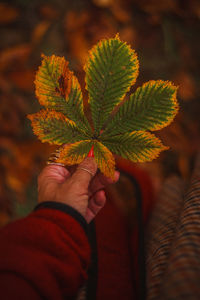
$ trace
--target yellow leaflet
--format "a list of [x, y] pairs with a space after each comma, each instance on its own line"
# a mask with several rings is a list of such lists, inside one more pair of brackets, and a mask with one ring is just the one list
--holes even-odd
[[160, 140], [153, 134], [143, 131], [134, 131], [130, 133], [120, 134], [114, 137], [111, 137], [106, 140], [102, 140], [102, 143], [107, 147], [114, 153], [121, 156], [126, 159], [128, 159], [134, 162], [143, 162], [150, 161], [158, 157], [161, 151], [168, 149], [168, 147], [164, 146]]
[[59, 97], [65, 98], [66, 99], [71, 91], [72, 83], [73, 72], [70, 71], [68, 67], [68, 62], [63, 58], [65, 57], [60, 57], [53, 55], [49, 57], [44, 55], [42, 55], [43, 58], [42, 63], [36, 75], [35, 83], [36, 91], [36, 95], [41, 105], [46, 106], [51, 106], [56, 105]]
[[94, 156], [97, 164], [99, 168], [104, 175], [113, 179], [114, 179], [115, 167], [115, 160], [113, 155], [109, 149], [100, 142], [96, 141], [94, 143]]
[[62, 163], [66, 165], [72, 165], [81, 163], [85, 157], [86, 157], [92, 146], [92, 143], [94, 143], [90, 140], [85, 140], [71, 144], [66, 145], [61, 149], [59, 157], [56, 161], [57, 162]]
[[38, 136], [39, 139], [43, 142], [48, 142], [52, 144], [60, 145], [64, 143], [63, 137], [61, 135], [66, 127], [67, 126], [71, 129], [76, 127], [76, 124], [72, 121], [65, 117], [62, 113], [46, 109], [48, 110], [42, 110], [34, 114], [29, 115], [27, 116], [31, 121], [34, 134]]
[[134, 131], [129, 134], [133, 139], [129, 144], [129, 148], [127, 152], [128, 159], [134, 162], [144, 162], [151, 161], [157, 158], [161, 152], [168, 149], [169, 147], [163, 145], [159, 138], [158, 139], [155, 135], [148, 132], [142, 131]]
[[178, 87], [173, 84], [173, 83], [169, 81], [156, 80], [150, 80], [142, 85], [142, 87], [139, 87], [136, 91], [142, 89], [148, 87], [149, 90], [154, 89], [155, 91], [159, 89], [160, 93], [164, 92], [165, 90], [170, 92], [172, 93], [171, 97], [166, 100], [166, 101], [169, 106], [169, 101], [171, 105], [171, 109], [169, 110], [168, 106], [164, 111], [168, 113], [167, 120], [162, 123], [159, 124], [158, 122], [153, 125], [149, 130], [159, 130], [169, 125], [173, 120], [177, 113], [179, 109], [179, 107], [177, 99], [177, 91]]

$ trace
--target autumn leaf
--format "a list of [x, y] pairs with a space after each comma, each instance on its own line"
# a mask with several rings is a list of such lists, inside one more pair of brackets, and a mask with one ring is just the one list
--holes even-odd
[[89, 94], [89, 101], [92, 115], [95, 134], [99, 134], [101, 129], [116, 105], [123, 99], [126, 93], [135, 82], [138, 75], [138, 69], [139, 65], [136, 53], [125, 43], [121, 42], [118, 35], [113, 39], [105, 40], [100, 41], [90, 52], [88, 61], [85, 66], [86, 76], [86, 88]]
[[94, 143], [94, 156], [98, 166], [102, 173], [106, 175], [107, 177], [114, 178], [115, 162], [114, 156], [113, 155], [109, 148], [107, 147], [102, 143], [97, 141], [97, 142]]
[[176, 97], [177, 88], [170, 81], [152, 80], [139, 87], [126, 101], [122, 101], [130, 88], [135, 82], [138, 75], [138, 61], [136, 53], [125, 43], [117, 37], [101, 41], [91, 49], [85, 68], [86, 78], [86, 88], [88, 92], [92, 123], [91, 126], [84, 113], [83, 101], [80, 86], [77, 79], [69, 68], [64, 58], [53, 55], [49, 57], [43, 56], [43, 60], [36, 76], [36, 95], [41, 105], [46, 108], [39, 112], [28, 116], [32, 122], [33, 130], [42, 142], [60, 145], [65, 144], [60, 149], [56, 162], [68, 165], [78, 164], [85, 158], [92, 147], [94, 151], [94, 157], [101, 172], [107, 176], [113, 178], [115, 169], [115, 161], [113, 153], [134, 162], [141, 162], [150, 161], [158, 157], [160, 152], [169, 148], [162, 144], [159, 138], [149, 131], [159, 130], [170, 124], [178, 111], [178, 105]]
[[171, 122], [176, 114], [177, 113], [178, 105], [176, 97], [177, 87], [171, 83], [167, 81], [163, 81], [159, 80], [155, 81], [152, 80], [144, 84], [135, 91], [130, 97], [119, 109], [113, 118], [109, 123], [104, 131], [103, 135], [113, 135], [114, 130], [115, 135], [123, 133], [130, 132], [134, 130], [159, 130], [171, 123]]
[[71, 165], [78, 164], [86, 157], [92, 146], [93, 142], [90, 140], [83, 140], [75, 143], [64, 146], [63, 149], [61, 149], [59, 157], [57, 160], [57, 162], [62, 163], [67, 165]]
[[113, 136], [106, 139], [102, 135], [101, 139], [102, 143], [114, 153], [132, 161], [137, 162], [150, 161], [158, 157], [161, 151], [168, 149], [168, 147], [162, 145], [161, 141], [154, 135], [148, 132], [144, 131], [133, 131], [130, 133], [126, 133]]
[[63, 115], [62, 113], [51, 110], [41, 110], [40, 112], [27, 116], [32, 122], [33, 131], [39, 138], [43, 142], [48, 142], [51, 144], [61, 145], [64, 143], [70, 143], [79, 141], [84, 139], [84, 134], [80, 131], [74, 122]]
[[81, 91], [80, 86], [77, 79], [69, 69], [68, 66], [68, 62], [65, 61], [64, 57], [59, 57], [54, 55], [49, 57], [42, 55], [43, 59], [42, 64], [39, 69], [36, 75], [35, 83], [36, 89], [36, 95], [38, 99], [40, 104], [45, 107], [62, 113], [68, 118], [80, 125], [81, 130], [85, 132], [91, 130], [87, 119], [84, 114], [83, 109], [83, 100]]

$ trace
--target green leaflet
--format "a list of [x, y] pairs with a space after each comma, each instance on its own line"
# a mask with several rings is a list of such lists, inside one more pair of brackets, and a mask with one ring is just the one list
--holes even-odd
[[160, 153], [162, 151], [167, 149], [167, 147], [163, 146], [160, 140], [154, 135], [148, 132], [140, 131], [134, 131], [132, 132], [114, 136], [107, 139], [102, 137], [102, 143], [115, 154], [119, 155], [126, 159], [128, 159], [134, 162], [139, 162], [150, 161], [156, 158]]
[[32, 122], [33, 131], [38, 137], [42, 142], [47, 142], [51, 144], [61, 145], [65, 143], [70, 143], [82, 140], [87, 138], [87, 136], [84, 136], [82, 132], [78, 128], [74, 122], [68, 119], [61, 113], [50, 110], [42, 110], [37, 113], [27, 116]]
[[94, 144], [94, 154], [95, 160], [99, 168], [104, 175], [113, 179], [114, 179], [115, 162], [114, 157], [109, 149], [102, 143], [98, 141], [95, 141]]
[[89, 94], [89, 101], [91, 109], [93, 123], [94, 127], [95, 135], [98, 136], [103, 126], [116, 105], [119, 103], [136, 79], [138, 74], [138, 61], [135, 53], [126, 43], [122, 43], [117, 35], [115, 38], [101, 41], [90, 51], [90, 55], [87, 63], [85, 67], [86, 75], [86, 88]]
[[63, 104], [63, 112], [68, 118], [72, 120], [78, 125], [81, 130], [83, 130], [85, 134], [89, 137], [91, 137], [92, 133], [91, 127], [83, 111], [83, 101], [82, 94], [78, 80], [77, 80], [73, 78], [73, 81], [71, 90], [67, 100], [67, 105]]
[[91, 148], [93, 144], [93, 141], [89, 140], [83, 140], [72, 144], [66, 145], [61, 149], [59, 159], [58, 157], [57, 162], [67, 164], [65, 165], [70, 165], [79, 164], [87, 155]]
[[157, 80], [159, 81], [150, 81], [144, 84], [136, 90], [136, 92], [132, 94], [128, 100], [124, 102], [108, 125], [103, 135], [107, 135], [112, 136], [121, 133], [130, 132], [134, 130], [157, 130], [161, 129], [166, 126], [172, 121], [174, 117], [177, 112], [178, 106], [176, 95], [177, 88], [171, 82], [165, 81]]

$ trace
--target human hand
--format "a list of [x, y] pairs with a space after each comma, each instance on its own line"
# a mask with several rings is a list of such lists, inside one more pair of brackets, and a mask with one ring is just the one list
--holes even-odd
[[[67, 168], [54, 164], [46, 166], [41, 173], [38, 178], [38, 203], [49, 201], [60, 202], [68, 205], [72, 207], [78, 211], [85, 219], [89, 223], [97, 214], [105, 204], [106, 200], [104, 189], [106, 185], [116, 182], [119, 178], [119, 172], [115, 171], [115, 177], [114, 181], [106, 177], [100, 173], [96, 174], [97, 170], [97, 166], [94, 157], [87, 157], [76, 169], [72, 168], [67, 169]], [[90, 172], [95, 175], [93, 176], [89, 173]], [[89, 172], [85, 171], [86, 168]]]

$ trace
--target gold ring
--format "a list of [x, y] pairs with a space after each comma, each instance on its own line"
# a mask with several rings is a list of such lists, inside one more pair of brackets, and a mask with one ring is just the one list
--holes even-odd
[[47, 161], [47, 165], [56, 165], [64, 167], [66, 166], [62, 163], [53, 162]]
[[79, 169], [83, 170], [87, 172], [93, 177], [95, 174], [94, 174], [89, 170], [83, 167], [78, 167], [77, 170]]

